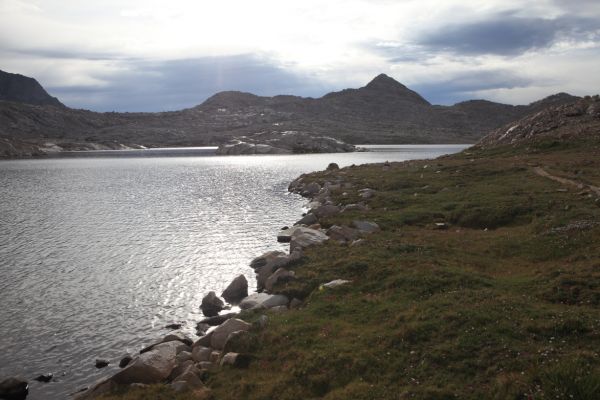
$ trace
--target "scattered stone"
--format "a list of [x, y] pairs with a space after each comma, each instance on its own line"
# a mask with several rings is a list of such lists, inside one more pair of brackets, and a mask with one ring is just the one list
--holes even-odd
[[264, 287], [267, 292], [271, 292], [275, 284], [279, 282], [285, 282], [295, 278], [295, 273], [284, 268], [278, 268], [274, 273], [269, 276], [264, 285]]
[[303, 303], [302, 301], [296, 298], [293, 298], [290, 303], [290, 308], [293, 309], [299, 308]]
[[216, 326], [220, 325], [227, 320], [234, 317], [238, 315], [237, 313], [234, 312], [228, 313], [215, 316], [206, 318], [202, 320], [197, 325], [204, 324], [208, 326]]
[[283, 305], [281, 306], [277, 306], [270, 308], [271, 313], [272, 312], [277, 313], [288, 311], [288, 307]]
[[39, 382], [43, 382], [45, 383], [50, 382], [53, 378], [53, 373], [48, 373], [37, 376], [36, 378], [33, 379]]
[[131, 362], [128, 366], [116, 373], [111, 380], [118, 384], [144, 383], [148, 384], [159, 383], [168, 377], [176, 364], [175, 360], [177, 352], [178, 341], [170, 341], [172, 342], [162, 343], [157, 345], [151, 350], [142, 354]]
[[232, 304], [236, 304], [244, 298], [248, 296], [248, 282], [245, 276], [241, 274], [234, 279], [227, 287], [223, 292], [221, 296], [228, 302]]
[[255, 349], [257, 344], [257, 340], [256, 336], [248, 331], [236, 331], [231, 333], [228, 337], [224, 346], [223, 347], [222, 354], [226, 354], [230, 352], [243, 353], [252, 353]]
[[219, 299], [216, 295], [214, 291], [210, 291], [203, 299], [200, 307], [204, 315], [208, 317], [215, 316], [223, 309], [224, 305], [223, 301]]
[[356, 220], [352, 223], [355, 228], [364, 233], [371, 233], [379, 230], [380, 229], [378, 225], [375, 222], [365, 221]]
[[326, 232], [330, 239], [333, 240], [344, 243], [347, 242], [351, 242], [358, 237], [358, 231], [352, 228], [345, 226], [341, 226], [333, 225]]
[[119, 367], [122, 368], [126, 367], [133, 359], [131, 356], [132, 355], [127, 354], [121, 359], [119, 363]]
[[167, 325], [166, 324], [165, 328], [168, 329], [176, 330], [181, 328], [182, 326], [182, 324], [180, 323], [172, 323]]
[[335, 170], [339, 170], [339, 165], [336, 163], [333, 162], [328, 165], [326, 170], [329, 171]]
[[246, 309], [259, 308], [270, 308], [281, 305], [287, 305], [289, 301], [286, 296], [280, 295], [274, 295], [263, 293], [254, 293], [243, 300], [240, 304], [240, 308], [244, 310]]
[[252, 325], [259, 329], [263, 329], [267, 326], [268, 322], [268, 317], [265, 315], [261, 315]]
[[368, 199], [374, 196], [375, 192], [375, 190], [368, 188], [363, 188], [365, 189], [358, 190], [359, 196], [363, 198]]
[[196, 362], [209, 361], [212, 350], [210, 348], [202, 346], [197, 346], [193, 348], [191, 356], [194, 361]]
[[176, 355], [176, 363], [179, 364], [192, 359], [192, 353], [191, 353], [187, 351], [183, 351]]
[[290, 252], [292, 252], [298, 248], [302, 249], [311, 246], [320, 244], [329, 239], [327, 235], [319, 230], [316, 230], [308, 228], [301, 228], [296, 230], [292, 236], [292, 239], [290, 243]]
[[194, 342], [187, 336], [182, 332], [172, 332], [164, 337], [160, 343], [164, 343], [172, 341], [179, 341], [187, 345], [187, 346], [191, 346]]
[[212, 332], [211, 343], [210, 347], [214, 349], [222, 349], [226, 342], [228, 337], [232, 332], [239, 331], [245, 331], [251, 329], [251, 324], [248, 323], [239, 319], [230, 319], [218, 327]]
[[318, 223], [318, 219], [313, 213], [309, 213], [295, 223], [294, 224], [295, 226], [300, 225], [306, 225], [306, 226]]
[[448, 225], [445, 223], [441, 223], [437, 222], [439, 223], [435, 223], [435, 229], [442, 230], [444, 230], [448, 229]]
[[0, 383], [0, 399], [11, 400], [23, 400], [27, 397], [29, 389], [28, 382], [25, 380], [18, 378], [11, 377], [3, 380]]
[[364, 244], [366, 242], [365, 239], [358, 239], [351, 242], [350, 247], [358, 246]]
[[291, 241], [291, 238], [294, 232], [299, 227], [293, 227], [291, 228], [287, 228], [280, 231], [277, 236], [277, 241], [281, 243], [287, 243]]
[[315, 181], [304, 186], [302, 194], [308, 197], [316, 194], [321, 190], [321, 186], [317, 183]]
[[96, 359], [95, 362], [95, 367], [99, 369], [102, 368], [106, 367], [109, 365], [109, 361], [104, 359]]
[[349, 204], [344, 206], [341, 211], [343, 212], [358, 211], [363, 212], [368, 210], [368, 209], [365, 205], [358, 203], [360, 204]]
[[256, 270], [262, 267], [268, 263], [268, 262], [278, 258], [285, 257], [286, 253], [279, 251], [269, 251], [253, 259], [250, 264], [250, 267]]
[[[198, 322], [196, 326], [196, 335], [199, 336], [203, 336], [210, 327], [210, 325], [206, 323], [200, 322]], [[213, 318], [215, 317], [210, 317]]]
[[212, 368], [213, 363], [209, 361], [201, 361], [203, 362], [199, 362], [197, 365], [200, 369], [207, 370], [211, 368]]
[[340, 212], [340, 208], [338, 206], [332, 205], [322, 205], [312, 210], [312, 212], [317, 218], [318, 219], [330, 217]]
[[340, 279], [336, 279], [336, 280], [331, 281], [320, 286], [324, 288], [330, 288], [328, 289], [335, 288], [349, 283], [352, 281]]

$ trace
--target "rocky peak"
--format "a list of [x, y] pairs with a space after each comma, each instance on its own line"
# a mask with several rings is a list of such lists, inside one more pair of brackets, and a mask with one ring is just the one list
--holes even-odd
[[393, 78], [383, 73], [377, 76], [362, 89], [371, 92], [375, 92], [382, 95], [390, 95], [406, 97], [406, 98], [418, 103], [426, 105], [431, 105], [426, 100], [417, 93], [411, 90]]
[[37, 105], [51, 105], [59, 107], [65, 106], [56, 98], [49, 95], [46, 91], [35, 79], [18, 74], [9, 73], [0, 70], [0, 100], [16, 102]]

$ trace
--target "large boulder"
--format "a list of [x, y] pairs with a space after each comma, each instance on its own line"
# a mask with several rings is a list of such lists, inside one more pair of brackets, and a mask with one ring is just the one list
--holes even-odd
[[277, 241], [283, 243], [287, 243], [291, 241], [292, 236], [294, 232], [299, 227], [292, 227], [290, 228], [283, 229], [278, 233], [277, 237]]
[[265, 265], [258, 269], [256, 278], [257, 280], [257, 286], [258, 290], [263, 290], [266, 282], [269, 277], [278, 269], [286, 266], [294, 259], [290, 256], [285, 256], [274, 258]]
[[222, 300], [217, 297], [214, 291], [210, 291], [203, 299], [200, 307], [204, 315], [208, 317], [215, 316], [224, 308], [224, 304]]
[[242, 274], [235, 278], [226, 288], [221, 295], [226, 301], [232, 304], [236, 304], [244, 298], [248, 296], [248, 282], [245, 276]]
[[318, 220], [316, 216], [312, 213], [308, 213], [294, 224], [295, 226], [300, 225], [305, 225], [307, 226], [318, 223]]
[[256, 293], [249, 296], [243, 300], [239, 305], [241, 309], [249, 309], [262, 307], [265, 308], [270, 308], [282, 305], [286, 305], [289, 303], [289, 299], [285, 296], [281, 295], [274, 295], [263, 293]]
[[351, 242], [358, 238], [359, 232], [352, 228], [345, 226], [341, 226], [333, 225], [327, 230], [327, 234], [331, 240], [333, 240], [345, 243], [346, 242]]
[[211, 347], [219, 350], [223, 349], [228, 337], [232, 332], [241, 331], [245, 331], [250, 330], [252, 325], [241, 320], [237, 319], [230, 319], [218, 327], [212, 332], [211, 343]]
[[11, 400], [24, 400], [27, 396], [29, 387], [27, 381], [22, 379], [13, 377], [5, 379], [0, 382], [0, 399]]
[[142, 354], [131, 362], [128, 366], [115, 374], [111, 379], [114, 383], [121, 384], [141, 383], [148, 384], [159, 383], [168, 377], [176, 364], [176, 360], [178, 341], [170, 341], [172, 342], [162, 343], [157, 345], [151, 350]]
[[314, 245], [322, 244], [324, 241], [328, 240], [328, 236], [324, 233], [322, 231], [308, 228], [301, 227], [300, 229], [296, 230], [292, 236], [290, 244], [290, 252], [292, 252], [298, 248], [302, 249]]
[[279, 251], [269, 251], [253, 259], [250, 264], [250, 267], [256, 270], [267, 264], [268, 262], [281, 257], [285, 257], [286, 253]]

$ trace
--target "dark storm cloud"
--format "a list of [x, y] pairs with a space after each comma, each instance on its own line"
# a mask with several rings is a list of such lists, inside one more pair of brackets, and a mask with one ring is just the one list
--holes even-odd
[[504, 12], [489, 17], [483, 20], [458, 24], [448, 24], [434, 31], [422, 32], [416, 40], [416, 44], [431, 52], [445, 51], [461, 55], [468, 55], [491, 54], [510, 56], [518, 55], [530, 50], [546, 48], [559, 40], [599, 40], [600, 20], [593, 18], [583, 18], [566, 15], [553, 19], [519, 17], [513, 12]]
[[63, 87], [49, 87], [49, 91], [70, 107], [87, 108], [100, 111], [152, 111], [175, 110], [195, 106], [217, 92], [227, 90], [239, 90], [261, 95], [291, 94], [307, 96], [322, 95], [328, 89], [315, 80], [295, 74], [253, 55], [237, 55], [235, 56], [211, 57], [155, 62], [140, 60], [129, 60], [124, 62], [122, 71], [115, 74], [93, 77], [108, 82], [103, 86]]
[[474, 98], [474, 93], [486, 90], [499, 89], [510, 89], [529, 86], [534, 83], [531, 79], [520, 76], [508, 70], [497, 70], [473, 71], [465, 72], [455, 75], [449, 76], [443, 80], [437, 80], [411, 85], [411, 88], [421, 94], [429, 101], [434, 104], [439, 104], [450, 105], [462, 101]]

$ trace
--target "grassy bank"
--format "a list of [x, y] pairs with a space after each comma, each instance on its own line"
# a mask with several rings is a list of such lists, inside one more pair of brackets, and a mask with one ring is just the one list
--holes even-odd
[[[336, 203], [348, 204], [362, 201], [356, 190], [368, 187], [378, 192], [367, 201], [370, 211], [342, 213], [321, 222], [324, 226], [348, 224], [355, 219], [376, 221], [383, 230], [369, 235], [361, 245], [349, 246], [329, 241], [323, 246], [307, 249], [303, 258], [291, 266], [298, 279], [278, 286], [276, 291], [305, 300], [302, 308], [269, 315], [268, 328], [255, 332], [257, 340], [249, 350], [255, 359], [247, 369], [224, 368], [210, 372], [206, 382], [214, 399], [436, 399], [469, 398], [516, 399], [600, 399], [600, 199], [587, 185], [600, 186], [600, 145], [596, 140], [567, 143], [544, 142], [522, 148], [503, 147], [490, 150], [472, 150], [435, 160], [362, 166], [311, 174], [310, 179], [322, 183], [340, 178], [354, 186], [332, 192]], [[319, 285], [337, 278], [352, 280], [351, 284], [321, 291]], [[577, 182], [581, 187], [561, 184], [535, 172], [537, 167], [554, 176]], [[152, 398], [156, 387], [128, 394], [126, 398]]]

